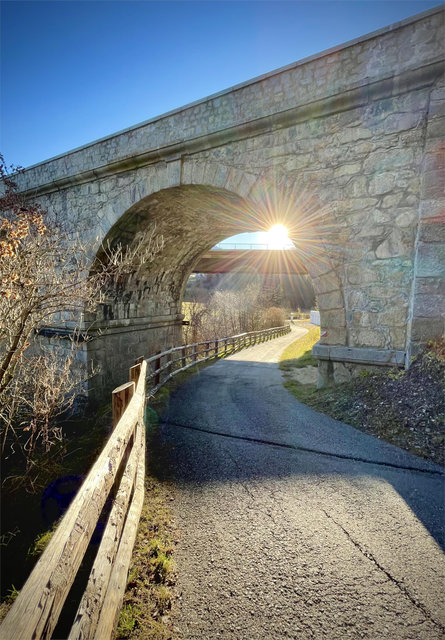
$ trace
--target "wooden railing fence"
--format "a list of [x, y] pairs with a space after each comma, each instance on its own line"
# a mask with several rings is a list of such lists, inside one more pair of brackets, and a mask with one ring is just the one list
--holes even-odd
[[106, 640], [112, 636], [125, 589], [128, 570], [143, 502], [145, 467], [145, 428], [144, 419], [146, 362], [142, 361], [130, 369], [130, 382], [113, 391], [114, 430], [29, 577], [0, 627], [0, 638], [7, 640], [38, 640], [51, 638], [64, 603], [76, 576], [106, 500], [120, 474], [119, 485], [115, 487], [115, 497], [89, 579], [69, 636], [69, 640], [91, 639]]
[[205, 341], [176, 347], [158, 353], [146, 359], [148, 368], [147, 375], [147, 398], [151, 397], [165, 384], [175, 376], [199, 363], [222, 356], [227, 356], [243, 348], [257, 344], [288, 333], [292, 330], [289, 325], [244, 333], [233, 336]]
[[175, 376], [200, 362], [232, 353], [242, 348], [289, 333], [291, 327], [285, 326], [177, 347], [161, 352], [147, 359], [140, 358], [130, 370], [130, 381], [114, 390], [112, 395], [113, 417], [113, 430], [109, 439], [5, 618], [0, 626], [0, 638], [6, 640], [49, 640], [54, 632], [63, 606], [77, 574], [107, 498], [111, 492], [114, 498], [98, 551], [69, 635], [67, 640], [110, 640], [115, 631], [126, 585], [128, 572], [144, 497], [145, 457], [145, 433], [144, 414], [146, 398], [152, 397], [159, 388]]

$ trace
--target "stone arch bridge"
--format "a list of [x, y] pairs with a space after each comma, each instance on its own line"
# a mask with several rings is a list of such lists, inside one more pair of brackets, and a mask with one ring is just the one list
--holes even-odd
[[200, 257], [219, 241], [241, 232], [267, 229], [272, 223], [285, 223], [317, 292], [324, 336], [314, 350], [320, 359], [320, 380], [345, 380], [358, 367], [393, 363], [404, 364], [424, 341], [444, 333], [445, 257], [443, 198], [443, 107], [445, 95], [443, 51], [443, 12], [440, 7], [254, 79], [27, 169], [19, 180], [19, 188], [47, 208], [75, 220], [87, 237], [132, 243], [140, 230], [154, 226], [164, 240], [164, 248], [143, 272], [120, 284], [95, 315], [93, 329], [100, 337], [85, 346], [84, 357], [102, 368], [94, 384], [97, 394], [121, 383], [134, 358], [181, 342], [181, 296], [188, 277]]

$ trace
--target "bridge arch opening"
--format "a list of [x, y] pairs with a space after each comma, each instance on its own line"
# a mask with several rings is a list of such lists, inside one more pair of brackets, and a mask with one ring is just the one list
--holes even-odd
[[[310, 238], [307, 226], [310, 215], [294, 201], [278, 208], [276, 200], [266, 190], [261, 197], [247, 198], [227, 189], [206, 185], [182, 185], [161, 190], [141, 199], [123, 213], [106, 234], [103, 245], [112, 247], [118, 244], [136, 248], [142, 254], [151, 248], [147, 244], [153, 241], [157, 249], [150, 260], [137, 265], [134, 271], [116, 281], [103, 294], [103, 301], [96, 312], [85, 319], [92, 328], [93, 339], [87, 346], [88, 367], [100, 371], [91, 382], [92, 397], [102, 397], [126, 378], [126, 371], [136, 357], [149, 355], [182, 342], [182, 300], [187, 281], [201, 257], [224, 240], [241, 233], [266, 231], [276, 224], [283, 224], [289, 231], [289, 236], [296, 248], [293, 252], [293, 268], [310, 274], [317, 295], [323, 293], [326, 274], [331, 281], [327, 288], [336, 289], [340, 313], [344, 313], [343, 299], [339, 282], [329, 258], [317, 249], [313, 229]], [[298, 215], [307, 225], [299, 224]]]
[[182, 310], [185, 317], [183, 332], [184, 344], [212, 338], [220, 338], [230, 335], [284, 324], [291, 312], [314, 309], [315, 296], [310, 277], [285, 227], [278, 224], [267, 231], [243, 233], [227, 238], [200, 257], [193, 267], [193, 272], [187, 280], [183, 298]]

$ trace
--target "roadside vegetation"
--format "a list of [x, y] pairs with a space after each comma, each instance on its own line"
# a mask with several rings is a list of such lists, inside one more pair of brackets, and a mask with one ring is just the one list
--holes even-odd
[[364, 371], [350, 382], [319, 390], [314, 383], [304, 384], [291, 377], [295, 369], [314, 365], [314, 360], [311, 355], [311, 348], [318, 338], [316, 330], [310, 329], [308, 333], [284, 351], [280, 365], [285, 377], [284, 386], [303, 403], [334, 418], [376, 437], [396, 445], [412, 453], [440, 464], [444, 464], [445, 424], [445, 342], [443, 338], [430, 342], [424, 351], [418, 355], [408, 370], [393, 369], [376, 372]]
[[306, 334], [287, 347], [283, 352], [280, 358], [280, 368], [284, 371], [290, 371], [295, 368], [302, 368], [308, 366], [317, 366], [317, 361], [312, 355], [312, 347], [320, 338], [320, 328], [316, 326], [309, 324], [306, 325], [300, 322], [300, 326], [306, 326], [307, 330]]
[[214, 292], [207, 302], [190, 301], [183, 303], [183, 312], [188, 325], [184, 326], [183, 333], [183, 342], [187, 344], [215, 338], [221, 338], [246, 332], [254, 331], [284, 325], [287, 317], [286, 311], [275, 304], [275, 291], [264, 292], [259, 286], [259, 282], [253, 282], [235, 290], [218, 290]]
[[165, 453], [160, 443], [158, 415], [168, 400], [169, 390], [165, 389], [164, 393], [157, 397], [146, 410], [147, 440], [147, 449], [148, 453], [144, 503], [131, 563], [127, 585], [116, 633], [116, 640], [172, 640], [175, 636], [169, 620], [169, 614], [174, 598], [174, 587], [176, 580], [173, 556], [175, 541], [175, 529], [169, 506], [175, 492], [165, 476]]
[[[78, 365], [79, 355], [90, 335], [83, 322], [83, 314], [94, 311], [115, 288], [119, 279], [135, 274], [147, 263], [153, 260], [163, 243], [152, 228], [141, 234], [129, 248], [118, 244], [112, 247], [84, 241], [87, 229], [75, 220], [61, 219], [56, 212], [50, 212], [26, 199], [18, 190], [14, 179], [19, 170], [6, 165], [0, 153], [0, 451], [2, 461], [13, 457], [20, 461], [22, 478], [32, 487], [35, 475], [54, 458], [63, 439], [62, 419], [83, 395], [83, 386], [94, 371], [87, 372]], [[42, 336], [49, 331], [51, 346]], [[95, 253], [97, 257], [92, 268], [90, 255]]]
[[15, 598], [11, 597], [24, 583], [49, 542], [60, 519], [86, 474], [99, 455], [110, 432], [111, 416], [111, 406], [105, 406], [93, 417], [89, 418], [73, 419], [64, 423], [64, 440], [52, 449], [51, 456], [46, 456], [44, 464], [36, 464], [32, 474], [28, 474], [26, 482], [23, 481], [23, 470], [20, 457], [12, 458], [2, 464], [1, 512], [2, 532], [0, 539], [0, 553], [2, 562], [0, 620], [5, 616]]

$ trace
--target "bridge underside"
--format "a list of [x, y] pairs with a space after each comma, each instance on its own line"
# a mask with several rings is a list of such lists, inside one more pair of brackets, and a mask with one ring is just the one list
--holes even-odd
[[307, 269], [297, 251], [292, 249], [284, 250], [221, 250], [208, 251], [201, 256], [193, 268], [193, 273], [228, 273], [232, 272], [245, 273], [279, 275], [289, 274], [300, 275], [307, 275]]

